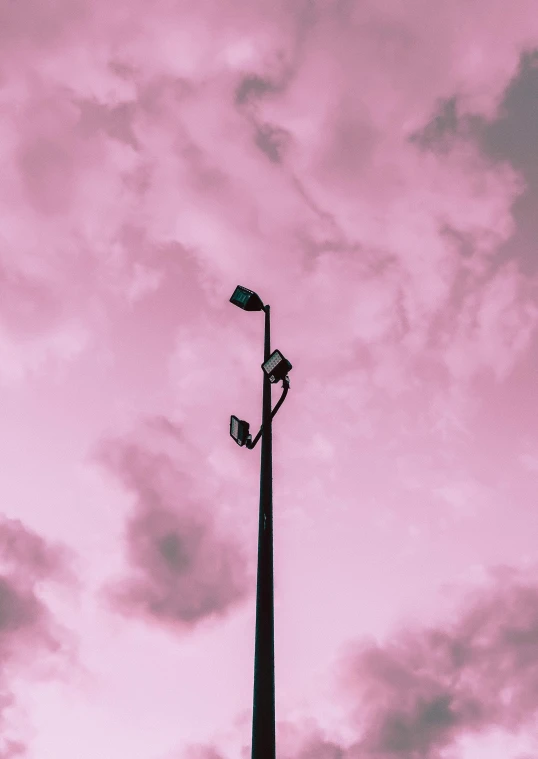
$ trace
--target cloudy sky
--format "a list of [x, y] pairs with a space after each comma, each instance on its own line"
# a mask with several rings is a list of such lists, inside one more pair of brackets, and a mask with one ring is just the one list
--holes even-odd
[[229, 437], [229, 416], [235, 413], [257, 431], [261, 415], [263, 314], [242, 312], [228, 302], [237, 283], [254, 290], [272, 307], [272, 343], [292, 361], [291, 390], [273, 425], [277, 757], [292, 759], [538, 759], [538, 403], [538, 17], [535, 0], [407, 0], [155, 0], [149, 5], [138, 0], [0, 0], [0, 562], [0, 759], [250, 759], [260, 450], [239, 449]]

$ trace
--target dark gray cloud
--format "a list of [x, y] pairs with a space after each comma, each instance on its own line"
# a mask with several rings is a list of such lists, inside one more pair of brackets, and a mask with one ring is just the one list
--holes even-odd
[[56, 579], [66, 579], [70, 575], [69, 568], [69, 552], [62, 546], [49, 544], [40, 536], [26, 528], [19, 520], [11, 520], [0, 516], [0, 555], [2, 564], [10, 566], [20, 574], [27, 582], [50, 577]]
[[354, 712], [358, 722], [366, 721], [360, 740], [344, 754], [345, 759], [395, 758], [417, 759], [421, 757], [436, 759], [460, 737], [496, 727], [512, 731], [534, 724], [538, 713], [538, 583], [513, 570], [503, 567], [493, 573], [493, 580], [488, 587], [473, 592], [464, 603], [459, 616], [452, 625], [400, 631], [384, 645], [359, 644], [340, 661], [340, 671], [347, 692], [356, 695], [358, 706]]
[[[170, 450], [181, 437], [181, 430], [162, 417], [145, 424], [139, 434], [127, 439], [106, 442], [100, 447], [98, 458], [137, 496], [126, 526], [125, 549], [129, 567], [128, 575], [107, 586], [105, 593], [107, 600], [115, 610], [127, 615], [138, 615], [154, 621], [188, 627], [193, 626], [207, 618], [223, 614], [246, 597], [252, 578], [247, 576], [245, 559], [239, 546], [219, 533], [211, 513], [212, 505], [206, 505], [190, 495], [193, 483], [181, 450]], [[149, 435], [153, 442], [148, 445]]]
[[536, 145], [538, 138], [538, 113], [536, 107], [538, 95], [538, 49], [522, 53], [518, 70], [506, 90], [501, 102], [497, 118], [490, 122], [483, 120], [482, 124], [476, 117], [471, 121], [477, 130], [481, 125], [483, 132], [481, 136], [484, 146], [490, 154], [498, 159], [509, 159], [512, 165], [534, 181], [538, 180], [538, 156], [536, 152]]
[[[489, 120], [481, 115], [464, 112], [459, 94], [445, 100], [440, 100], [436, 111], [425, 127], [410, 136], [410, 141], [420, 149], [446, 154], [460, 141], [472, 141], [478, 145], [485, 156], [495, 163], [507, 162], [520, 173], [525, 183], [525, 189], [515, 201], [512, 208], [515, 224], [514, 234], [498, 248], [495, 260], [498, 264], [515, 257], [524, 272], [532, 275], [538, 271], [538, 218], [536, 211], [538, 200], [538, 110], [536, 106], [538, 95], [538, 50], [528, 50], [521, 54], [518, 68], [503, 95], [495, 118]], [[467, 252], [471, 241], [467, 239], [465, 243]], [[458, 230], [448, 230], [457, 236]]]
[[410, 135], [410, 141], [419, 147], [424, 150], [431, 150], [438, 153], [446, 153], [453, 147], [456, 137], [461, 136], [463, 128], [458, 110], [458, 98], [455, 96], [445, 100], [439, 100], [437, 108], [429, 122], [420, 130]]
[[255, 141], [257, 146], [265, 153], [271, 162], [276, 163], [281, 163], [284, 157], [286, 149], [290, 140], [290, 134], [283, 129], [266, 124], [260, 126], [257, 130]]
[[[341, 655], [336, 668], [336, 683], [342, 702], [348, 710], [349, 722], [357, 737], [353, 743], [330, 740], [319, 727], [294, 728], [290, 734], [282, 722], [278, 752], [281, 759], [442, 759], [460, 738], [474, 736], [495, 728], [514, 733], [536, 726], [538, 716], [538, 582], [535, 576], [504, 567], [492, 569], [488, 585], [467, 592], [452, 623], [400, 629], [382, 644], [364, 640], [352, 642]], [[244, 756], [249, 755], [245, 745]]]
[[536, 106], [538, 95], [538, 50], [522, 53], [518, 71], [505, 92], [499, 111], [498, 118], [490, 122], [476, 118], [473, 124], [485, 152], [495, 161], [507, 160], [522, 174], [526, 184], [526, 190], [515, 202], [512, 210], [516, 226], [514, 234], [499, 251], [501, 259], [516, 257], [524, 273], [535, 275], [538, 271], [538, 218], [536, 212], [538, 201], [538, 154], [536, 147], [538, 140], [538, 110]]
[[261, 98], [269, 94], [274, 94], [278, 92], [280, 88], [273, 82], [257, 75], [248, 75], [241, 80], [236, 89], [235, 96], [235, 101], [237, 105], [241, 106], [250, 102], [253, 100]]
[[65, 635], [38, 594], [38, 587], [42, 582], [51, 580], [64, 581], [71, 577], [67, 552], [63, 547], [49, 544], [38, 535], [29, 530], [19, 520], [10, 520], [0, 516], [0, 645], [0, 759], [8, 759], [26, 755], [26, 744], [18, 736], [12, 736], [6, 711], [14, 702], [10, 686], [10, 678], [16, 676], [17, 672], [37, 655], [42, 659], [43, 655], [58, 653], [65, 641]]

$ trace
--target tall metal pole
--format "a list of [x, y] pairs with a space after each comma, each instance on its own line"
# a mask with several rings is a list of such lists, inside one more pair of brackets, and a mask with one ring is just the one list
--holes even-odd
[[[252, 759], [276, 759], [275, 724], [274, 630], [273, 534], [272, 471], [271, 383], [267, 375], [264, 371], [263, 384], [263, 397], [260, 490], [256, 613], [252, 745]], [[264, 307], [265, 321], [264, 362], [270, 358], [270, 305]]]

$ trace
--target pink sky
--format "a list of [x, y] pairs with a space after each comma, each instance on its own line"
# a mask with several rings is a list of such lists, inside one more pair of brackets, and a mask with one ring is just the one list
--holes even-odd
[[2, 398], [0, 560], [0, 759], [250, 759], [260, 450], [238, 449], [229, 436], [229, 416], [235, 413], [257, 431], [261, 416], [263, 314], [242, 312], [228, 302], [237, 283], [255, 290], [272, 308], [272, 343], [293, 363], [290, 392], [273, 425], [277, 759], [536, 759], [538, 755], [538, 407], [535, 396], [538, 367], [538, 17], [535, 0], [456, 0], [448, 4], [423, 0], [224, 0], [175, 1], [3, 0], [0, 6], [0, 376]]

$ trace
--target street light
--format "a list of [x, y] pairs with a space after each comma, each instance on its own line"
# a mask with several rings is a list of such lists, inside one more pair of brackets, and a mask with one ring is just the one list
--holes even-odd
[[230, 434], [239, 446], [248, 445], [248, 440], [252, 438], [249, 434], [249, 423], [239, 419], [235, 416], [231, 416], [230, 425]]
[[276, 350], [271, 354], [268, 360], [261, 365], [263, 370], [267, 375], [272, 384], [285, 379], [287, 374], [292, 368], [291, 363], [282, 355], [280, 351]]
[[[263, 384], [262, 425], [253, 442], [249, 430], [249, 424], [235, 416], [230, 419], [230, 434], [238, 445], [252, 449], [262, 435], [260, 483], [256, 619], [252, 739], [251, 759], [276, 759], [275, 728], [274, 630], [273, 530], [272, 475], [272, 419], [282, 404], [289, 389], [288, 373], [293, 365], [278, 351], [270, 352], [270, 306], [264, 304], [255, 292], [238, 285], [229, 301], [246, 311], [264, 310], [265, 316], [264, 362], [262, 366]], [[271, 386], [281, 379], [283, 383], [283, 393], [275, 407], [271, 411]]]
[[237, 286], [233, 294], [230, 299], [230, 302], [246, 311], [254, 311], [265, 310], [262, 302], [258, 295], [252, 291], [242, 286]]

